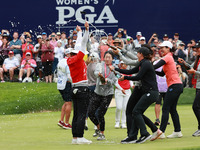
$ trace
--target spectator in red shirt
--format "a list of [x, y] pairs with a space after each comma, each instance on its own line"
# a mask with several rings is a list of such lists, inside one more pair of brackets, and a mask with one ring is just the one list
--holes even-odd
[[47, 41], [42, 41], [41, 46], [40, 44], [40, 49], [42, 52], [41, 58], [42, 64], [43, 68], [44, 66], [44, 71], [46, 83], [50, 82], [51, 84], [52, 82], [52, 66], [54, 59], [54, 54], [53, 56], [54, 49], [52, 44], [51, 46], [49, 39], [45, 40]]
[[22, 51], [23, 53], [22, 60], [24, 60], [26, 56], [26, 54], [28, 51], [31, 55], [31, 58], [33, 58], [34, 46], [31, 44], [30, 44], [32, 40], [30, 39], [32, 38], [28, 37], [26, 39], [26, 43], [22, 45]]
[[24, 60], [23, 60], [21, 64], [21, 68], [19, 74], [19, 82], [22, 82], [22, 79], [23, 74], [26, 74], [26, 77], [23, 81], [24, 82], [32, 82], [32, 78], [31, 80], [30, 75], [34, 72], [34, 68], [38, 65], [36, 65], [36, 61], [33, 59], [31, 59], [31, 53], [29, 52], [27, 52]]

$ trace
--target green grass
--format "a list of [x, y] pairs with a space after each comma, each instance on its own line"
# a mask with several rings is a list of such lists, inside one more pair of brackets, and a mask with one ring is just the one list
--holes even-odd
[[[61, 110], [60, 109], [63, 103], [63, 101], [55, 83], [49, 84], [32, 82], [34, 83], [10, 83], [6, 82], [8, 83], [1, 83], [0, 86], [0, 115], [17, 114], [33, 112], [48, 111], [48, 110], [53, 111]], [[190, 89], [186, 88], [180, 98], [178, 104], [192, 104], [195, 94], [195, 89]]]
[[[35, 113], [12, 115], [0, 115], [0, 150], [49, 150], [66, 149], [71, 150], [75, 149], [88, 150], [120, 150], [125, 149], [146, 150], [165, 149], [169, 150], [174, 149], [200, 149], [200, 137], [191, 137], [192, 133], [197, 129], [197, 122], [192, 110], [191, 105], [182, 105], [178, 107], [181, 123], [182, 128], [183, 138], [173, 139], [169, 139], [157, 140], [152, 142], [148, 141], [142, 144], [120, 144], [120, 140], [126, 137], [126, 129], [114, 129], [115, 115], [115, 108], [109, 108], [107, 113], [105, 117], [106, 119], [106, 127], [105, 134], [107, 141], [98, 141], [92, 137], [93, 131], [94, 133], [93, 127], [94, 127], [90, 120], [88, 121], [89, 131], [85, 131], [85, 135], [84, 136], [88, 139], [94, 142], [90, 145], [71, 145], [71, 141], [72, 137], [71, 130], [64, 130], [57, 126], [57, 123], [60, 117], [60, 112], [51, 112]], [[145, 114], [153, 120], [155, 119], [154, 111], [154, 107], [150, 107]], [[173, 129], [172, 121], [170, 119], [171, 125], [168, 126], [165, 134], [168, 135], [172, 133]], [[71, 117], [72, 120], [72, 114]]]
[[49, 84], [32, 82], [34, 83], [4, 83], [0, 84], [0, 115], [4, 114], [16, 114], [32, 112], [37, 112], [47, 110], [51, 110], [55, 111], [56, 110], [60, 110], [61, 107], [63, 103], [61, 96], [57, 88], [55, 83]]

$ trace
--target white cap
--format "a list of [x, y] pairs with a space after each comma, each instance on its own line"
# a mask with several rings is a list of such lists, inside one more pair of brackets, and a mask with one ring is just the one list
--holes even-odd
[[41, 34], [40, 36], [39, 34], [37, 37], [38, 40], [38, 38], [42, 38]]
[[28, 52], [25, 54], [28, 55], [28, 54], [31, 55], [31, 54], [32, 53]]
[[58, 40], [57, 43], [62, 43], [62, 41], [60, 40]]
[[166, 47], [165, 46], [170, 48], [171, 50], [173, 46], [171, 42], [169, 41], [165, 41], [158, 46], [162, 47]]
[[67, 54], [72, 53], [70, 52], [74, 49], [73, 48], [69, 48], [65, 50], [65, 54]]
[[123, 63], [124, 65], [124, 61], [121, 60], [120, 63], [121, 65]]
[[140, 35], [138, 36], [142, 36], [142, 33], [141, 32], [137, 32], [136, 35], [136, 36]]
[[140, 42], [142, 40], [146, 40], [145, 37], [140, 37]]
[[76, 53], [76, 55], [79, 51], [80, 50], [76, 50], [74, 49], [70, 52], [72, 53]]

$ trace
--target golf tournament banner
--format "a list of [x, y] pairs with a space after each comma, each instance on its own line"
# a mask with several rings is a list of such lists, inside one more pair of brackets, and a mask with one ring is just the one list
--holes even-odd
[[83, 25], [86, 19], [92, 24], [90, 30], [95, 30], [95, 28], [107, 32], [116, 33], [117, 29], [120, 28], [126, 29], [128, 34], [134, 38], [137, 31], [141, 31], [147, 39], [155, 32], [158, 33], [160, 40], [166, 32], [171, 38], [177, 31], [180, 35], [180, 39], [187, 43], [191, 39], [199, 40], [200, 30], [200, 17], [198, 12], [200, 1], [196, 0], [189, 1], [187, 0], [176, 0], [178, 1], [170, 0], [166, 1], [152, 0], [154, 1], [145, 0], [141, 1], [137, 0], [47, 0], [21, 0], [19, 1], [13, 0], [2, 1], [0, 12], [2, 14], [1, 18], [0, 29], [8, 29], [11, 33], [17, 30], [20, 34], [24, 31], [30, 32], [34, 38], [43, 32], [52, 33], [50, 32], [64, 31], [69, 34], [75, 29], [76, 25], [84, 26]]

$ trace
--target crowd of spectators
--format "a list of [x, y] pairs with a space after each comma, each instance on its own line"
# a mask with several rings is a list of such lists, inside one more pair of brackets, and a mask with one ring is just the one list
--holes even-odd
[[[9, 81], [11, 82], [15, 81], [20, 82], [32, 82], [32, 80], [43, 81], [47, 83], [51, 83], [55, 74], [58, 62], [64, 57], [65, 50], [69, 48], [74, 48], [76, 42], [77, 36], [77, 32], [75, 31], [70, 35], [68, 35], [64, 32], [54, 32], [49, 35], [44, 32], [37, 36], [37, 41], [33, 43], [30, 32], [25, 32], [21, 34], [17, 32], [11, 33], [7, 30], [1, 30], [0, 37], [0, 76], [1, 82]], [[170, 37], [166, 34], [160, 37], [154, 32], [148, 41], [142, 33], [143, 32], [137, 32], [135, 37], [130, 37], [125, 29], [119, 28], [116, 34], [108, 33], [108, 37], [102, 37], [100, 41], [96, 41], [92, 34], [88, 42], [87, 47], [88, 55], [93, 52], [98, 53], [102, 61], [103, 59], [104, 53], [111, 48], [102, 41], [106, 40], [108, 44], [112, 46], [116, 46], [124, 49], [132, 53], [136, 53], [139, 48], [144, 44], [148, 44], [154, 52], [154, 59], [156, 60], [162, 56], [160, 51], [159, 44], [165, 41], [169, 41], [172, 43], [175, 50], [174, 54], [174, 58], [177, 63], [177, 68], [181, 78], [185, 86], [193, 87], [193, 76], [187, 74], [187, 72], [181, 64], [178, 64], [178, 57], [183, 59], [190, 64], [194, 63], [196, 56], [196, 48], [195, 50], [196, 41], [192, 39], [189, 43], [185, 43], [179, 39], [179, 33], [175, 33], [174, 37]], [[120, 60], [116, 54], [114, 64], [118, 65]]]

